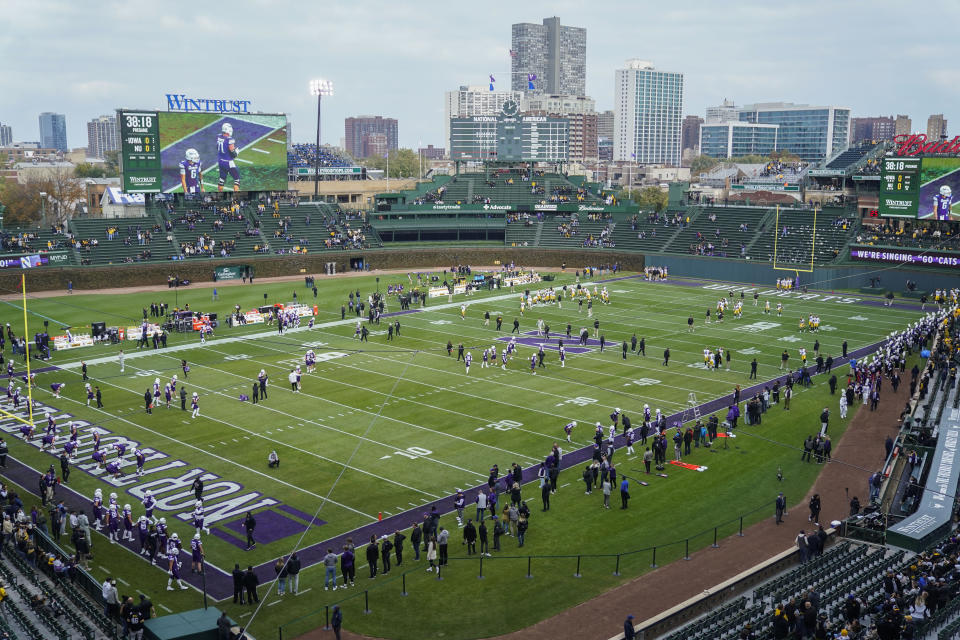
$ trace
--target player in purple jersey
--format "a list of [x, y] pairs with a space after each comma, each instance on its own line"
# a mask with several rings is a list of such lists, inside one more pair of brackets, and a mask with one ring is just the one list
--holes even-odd
[[106, 511], [107, 517], [108, 538], [110, 542], [115, 544], [119, 538], [119, 533], [120, 523], [118, 506], [115, 504], [110, 504]]
[[115, 478], [119, 478], [122, 474], [119, 462], [108, 462], [105, 466], [106, 472], [111, 475]]
[[75, 457], [77, 448], [77, 441], [71, 440], [63, 444], [64, 451], [67, 455], [69, 459], [73, 459]]
[[136, 475], [138, 477], [142, 477], [143, 473], [143, 469], [145, 462], [145, 456], [143, 452], [138, 448], [134, 450], [134, 454], [137, 468]]
[[505, 350], [501, 352], [501, 366], [502, 370], [506, 370], [506, 366], [508, 359], [508, 354], [506, 350]]
[[471, 351], [466, 354], [464, 361], [465, 363], [465, 372], [468, 376], [473, 357]]
[[149, 552], [147, 548], [147, 542], [150, 532], [150, 524], [146, 517], [147, 516], [140, 516], [137, 523], [137, 530], [140, 546], [140, 555], [149, 555]]
[[536, 376], [536, 370], [535, 372], [537, 360], [536, 354], [532, 354], [530, 358], [530, 369], [532, 374]]
[[163, 550], [166, 549], [168, 540], [167, 527], [165, 518], [161, 518], [156, 522], [157, 540], [157, 553], [162, 556]]
[[60, 398], [61, 391], [65, 385], [65, 383], [52, 383], [50, 386], [55, 398]]
[[91, 455], [91, 457], [97, 464], [97, 468], [103, 468], [105, 461], [105, 453], [99, 450], [94, 450]]
[[203, 192], [202, 177], [202, 165], [199, 154], [196, 149], [190, 148], [185, 152], [185, 159], [179, 163], [180, 171], [180, 180], [182, 189], [184, 194], [197, 194]]
[[193, 519], [193, 525], [195, 528], [198, 535], [203, 531], [209, 535], [210, 529], [204, 526], [204, 520], [205, 518], [203, 505], [201, 500], [197, 500], [195, 503], [195, 508], [192, 515]]
[[196, 533], [191, 540], [192, 573], [203, 573], [203, 566], [204, 552], [201, 540], [200, 534]]
[[131, 504], [125, 504], [123, 508], [122, 517], [123, 529], [122, 540], [134, 541], [133, 532], [135, 524], [132, 515]]
[[150, 490], [146, 490], [142, 503], [145, 509], [145, 515], [149, 520], [153, 521], [153, 511], [155, 507], [156, 503], [156, 499], [152, 496], [152, 492]]
[[116, 442], [113, 446], [116, 451], [117, 455], [117, 460], [122, 459], [125, 455], [127, 448], [127, 444], [124, 442]]
[[173, 533], [165, 546], [168, 571], [168, 577], [167, 590], [174, 590], [172, 583], [175, 581], [180, 588], [184, 590], [188, 589], [188, 587], [181, 578], [180, 573], [180, 565], [179, 556], [182, 546], [177, 533]]
[[573, 421], [568, 423], [564, 426], [564, 430], [566, 435], [566, 440], [571, 443], [571, 437], [572, 431], [577, 425], [577, 421]]
[[953, 199], [951, 186], [946, 185], [942, 185], [938, 194], [934, 196], [934, 209], [936, 220], [950, 221], [952, 203]]
[[98, 531], [102, 528], [101, 520], [103, 515], [103, 509], [102, 490], [96, 488], [92, 504], [92, 511], [94, 524], [94, 528]]
[[200, 411], [198, 394], [195, 391], [192, 396], [191, 404], [192, 414], [192, 418], [198, 417]]
[[233, 191], [240, 191], [240, 176], [236, 164], [236, 159], [238, 152], [235, 139], [233, 137], [233, 128], [231, 124], [226, 122], [222, 124], [221, 133], [217, 138], [217, 153], [219, 174], [218, 187], [218, 191], [222, 192], [224, 187], [227, 174], [229, 173], [233, 179]]

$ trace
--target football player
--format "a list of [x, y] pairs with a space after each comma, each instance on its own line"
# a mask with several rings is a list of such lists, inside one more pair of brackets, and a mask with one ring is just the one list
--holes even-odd
[[236, 147], [236, 142], [233, 136], [233, 128], [230, 123], [226, 122], [222, 124], [221, 133], [217, 138], [217, 151], [219, 175], [218, 184], [218, 191], [222, 192], [224, 187], [227, 174], [229, 173], [233, 179], [233, 191], [236, 192], [240, 190], [240, 176], [236, 164], [236, 159], [239, 153]]
[[951, 187], [947, 185], [942, 185], [939, 190], [939, 193], [934, 196], [934, 212], [937, 220], [949, 221], [950, 217], [953, 197]]
[[196, 149], [190, 148], [185, 153], [185, 159], [179, 163], [180, 171], [180, 180], [183, 193], [188, 194], [195, 194], [203, 192], [202, 177], [202, 164], [200, 160], [200, 155]]

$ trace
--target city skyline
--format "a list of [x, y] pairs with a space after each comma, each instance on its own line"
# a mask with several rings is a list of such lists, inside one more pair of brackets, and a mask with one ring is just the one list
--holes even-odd
[[[681, 8], [645, 7], [642, 22], [622, 19], [636, 6], [614, 1], [603, 14], [574, 2], [534, 3], [519, 11], [484, 11], [438, 3], [398, 4], [374, 2], [362, 13], [346, 5], [266, 5], [242, 2], [231, 9], [229, 19], [194, 4], [172, 2], [171, 10], [155, 15], [155, 6], [142, 2], [108, 5], [100, 12], [57, 0], [16, 3], [16, 34], [0, 35], [0, 56], [17, 62], [0, 75], [0, 122], [12, 127], [15, 141], [38, 141], [37, 114], [48, 111], [66, 114], [68, 141], [79, 147], [86, 138], [86, 122], [119, 107], [166, 108], [164, 94], [178, 92], [200, 97], [249, 99], [255, 111], [289, 113], [299, 142], [313, 140], [316, 106], [307, 89], [309, 80], [320, 76], [334, 81], [336, 94], [323, 102], [324, 144], [338, 144], [343, 118], [360, 113], [386, 113], [404, 123], [398, 144], [415, 149], [419, 143], [445, 146], [442, 101], [444, 93], [462, 85], [483, 84], [494, 74], [497, 90], [511, 88], [511, 25], [557, 16], [564, 25], [587, 29], [586, 90], [600, 111], [613, 108], [614, 72], [628, 57], [655, 60], [658, 67], [684, 73], [684, 115], [700, 115], [727, 97], [741, 104], [778, 101], [849, 106], [854, 116], [909, 114], [915, 131], [925, 127], [928, 115], [942, 113], [947, 121], [960, 121], [960, 74], [951, 63], [960, 46], [952, 42], [929, 44], [920, 36], [930, 28], [923, 16], [960, 17], [960, 4], [929, 2], [923, 12], [904, 12], [902, 3], [877, 2], [866, 11], [858, 4], [820, 2], [772, 7], [761, 2], [719, 6], [695, 1]], [[170, 56], [171, 52], [190, 49], [227, 31], [232, 42], [259, 42], [257, 47], [233, 47], [220, 63], [218, 73], [190, 75]], [[86, 36], [108, 14], [117, 26], [109, 47], [87, 47]], [[283, 29], [263, 30], [263, 19], [271, 14], [297, 18], [283, 21]], [[42, 38], [47, 45], [24, 56], [16, 42]], [[386, 34], [359, 49], [354, 46], [363, 33]], [[144, 38], [137, 26], [149, 23], [152, 37]], [[844, 26], [854, 21], [861, 27], [852, 32]]]

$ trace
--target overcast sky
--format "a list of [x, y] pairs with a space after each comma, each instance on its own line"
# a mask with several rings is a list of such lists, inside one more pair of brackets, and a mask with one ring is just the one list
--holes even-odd
[[39, 141], [37, 115], [44, 110], [66, 113], [70, 148], [86, 146], [86, 121], [120, 107], [165, 108], [165, 93], [180, 92], [196, 97], [249, 99], [253, 110], [290, 113], [296, 142], [315, 139], [315, 100], [308, 95], [308, 80], [320, 76], [334, 81], [335, 96], [323, 99], [323, 142], [339, 144], [347, 115], [376, 114], [399, 119], [400, 146], [447, 145], [442, 139], [443, 93], [464, 84], [485, 84], [490, 73], [498, 78], [498, 88], [508, 88], [511, 24], [558, 15], [563, 24], [587, 28], [587, 89], [599, 109], [612, 108], [613, 72], [627, 58], [651, 59], [658, 68], [685, 73], [684, 113], [698, 114], [727, 97], [737, 102], [782, 101], [850, 106], [855, 116], [909, 114], [915, 130], [925, 130], [928, 114], [944, 112], [951, 134], [960, 130], [960, 45], [954, 33], [960, 18], [960, 1], [862, 1], [824, 0], [745, 2], [706, 0], [647, 2], [627, 0], [532, 2], [322, 1], [237, 0], [233, 2], [0, 0], [0, 123], [12, 125], [15, 141]]

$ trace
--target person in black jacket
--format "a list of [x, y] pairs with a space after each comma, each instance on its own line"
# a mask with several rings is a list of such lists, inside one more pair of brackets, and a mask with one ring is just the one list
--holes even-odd
[[411, 532], [410, 537], [415, 556], [415, 561], [419, 561], [420, 557], [420, 546], [422, 539], [422, 531], [418, 523], [414, 523]]
[[334, 605], [331, 620], [331, 626], [334, 632], [336, 640], [340, 640], [341, 636], [340, 633], [343, 619], [342, 612], [339, 605]]
[[247, 512], [243, 524], [247, 538], [247, 545], [246, 549], [249, 550], [256, 546], [256, 543], [254, 537], [254, 532], [256, 525], [256, 521], [251, 512]]
[[388, 537], [384, 536], [380, 549], [384, 576], [389, 573], [391, 569], [391, 553], [393, 549], [393, 545]]
[[0, 437], [0, 467], [6, 468], [6, 460], [8, 453], [8, 447], [4, 439]]
[[248, 566], [248, 570], [244, 574], [243, 581], [247, 594], [247, 603], [252, 604], [259, 603], [259, 597], [257, 591], [259, 580], [254, 571], [252, 566]]
[[468, 520], [464, 528], [463, 535], [464, 542], [467, 547], [467, 555], [472, 555], [476, 553], [476, 541], [477, 535], [476, 528], [470, 518]]
[[301, 561], [295, 551], [288, 560], [287, 565], [287, 571], [290, 582], [290, 592], [294, 595], [298, 594], [299, 582], [299, 574], [302, 566]]
[[151, 414], [152, 412], [151, 406], [152, 404], [152, 395], [149, 388], [144, 393], [145, 407], [146, 413]]
[[366, 557], [369, 567], [370, 579], [374, 579], [377, 575], [379, 555], [379, 548], [375, 536], [372, 535], [368, 546], [366, 550]]
[[240, 568], [238, 563], [237, 563], [232, 573], [234, 591], [233, 600], [234, 604], [245, 604], [244, 597], [244, 581], [245, 575], [244, 571]]
[[393, 544], [396, 561], [396, 565], [398, 566], [402, 565], [403, 546], [406, 536], [399, 531], [401, 530], [396, 530], [394, 536]]

